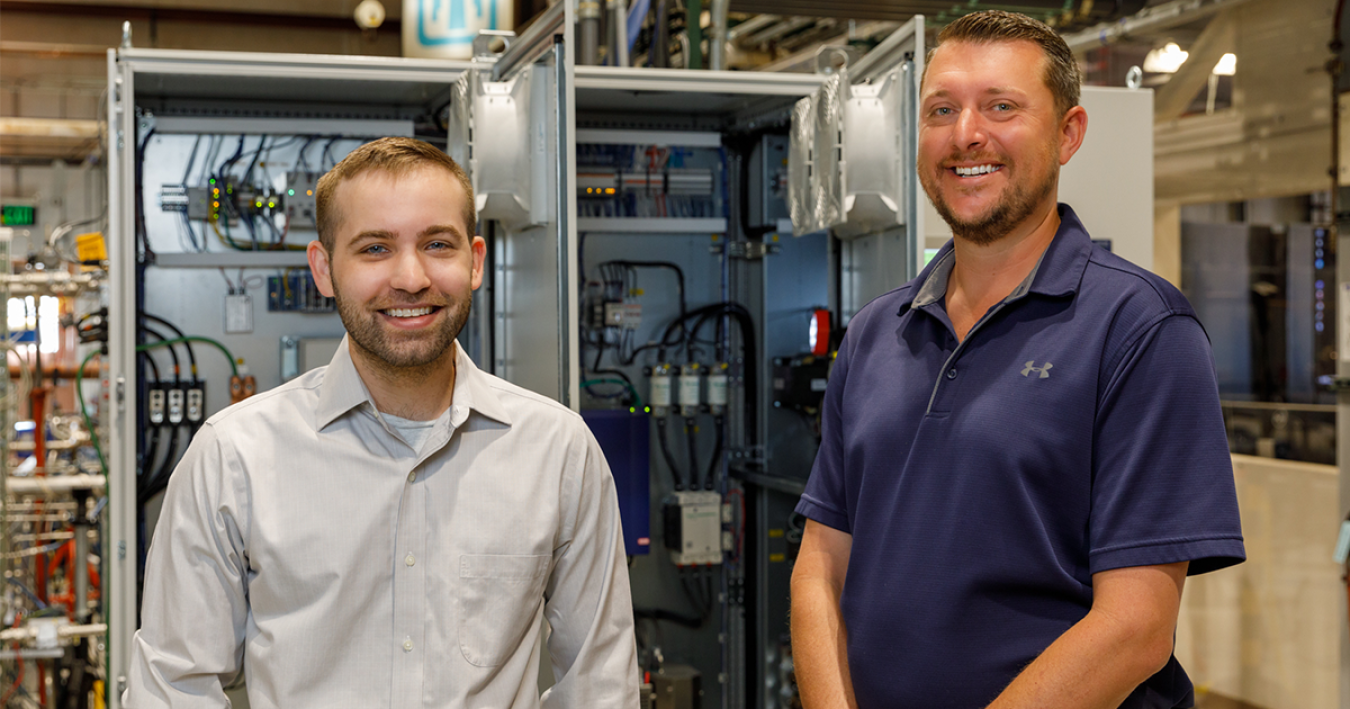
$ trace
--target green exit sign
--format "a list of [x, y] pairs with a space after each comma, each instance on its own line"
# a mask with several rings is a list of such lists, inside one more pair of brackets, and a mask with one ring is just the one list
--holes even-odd
[[0, 206], [0, 226], [31, 226], [35, 224], [35, 207], [31, 205], [17, 205], [7, 204]]

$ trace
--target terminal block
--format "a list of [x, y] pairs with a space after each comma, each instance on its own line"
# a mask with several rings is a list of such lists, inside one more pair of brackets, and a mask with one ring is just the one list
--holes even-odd
[[330, 313], [336, 311], [335, 300], [322, 295], [318, 290], [309, 271], [305, 270], [290, 273], [284, 276], [272, 276], [268, 278], [268, 311], [277, 312]]

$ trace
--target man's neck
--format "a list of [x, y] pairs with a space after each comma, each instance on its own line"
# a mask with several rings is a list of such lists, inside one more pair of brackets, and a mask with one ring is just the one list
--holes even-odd
[[1056, 203], [1052, 201], [1049, 207], [1002, 238], [987, 244], [976, 244], [958, 236], [954, 238], [955, 263], [948, 282], [946, 304], [958, 338], [962, 340], [973, 326], [989, 309], [1008, 296], [1032, 271], [1058, 231], [1060, 220]]
[[407, 368], [393, 367], [369, 355], [353, 342], [350, 349], [353, 363], [379, 412], [406, 419], [420, 421], [432, 420], [441, 415], [453, 403], [453, 392], [456, 379], [456, 351], [457, 343], [453, 342], [443, 355], [425, 366]]

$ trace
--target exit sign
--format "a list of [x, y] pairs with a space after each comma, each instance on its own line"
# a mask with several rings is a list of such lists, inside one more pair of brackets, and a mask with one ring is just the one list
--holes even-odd
[[7, 204], [0, 206], [0, 226], [31, 226], [35, 224], [35, 207], [31, 205], [17, 205]]

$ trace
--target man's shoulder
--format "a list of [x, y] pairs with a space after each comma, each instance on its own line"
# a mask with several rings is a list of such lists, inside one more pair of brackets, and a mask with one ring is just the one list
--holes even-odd
[[849, 328], [861, 330], [878, 322], [887, 322], [887, 316], [896, 316], [913, 301], [920, 286], [916, 279], [875, 297], [860, 309], [850, 320]]
[[280, 418], [287, 422], [292, 428], [295, 424], [297, 412], [305, 412], [304, 420], [311, 420], [318, 400], [326, 365], [310, 371], [279, 386], [230, 405], [209, 417], [205, 423], [220, 436], [243, 430], [250, 431], [257, 425], [267, 426]]
[[483, 387], [497, 397], [499, 403], [506, 408], [514, 419], [521, 418], [527, 421], [545, 419], [568, 423], [582, 424], [582, 419], [579, 414], [555, 400], [494, 375], [478, 369], [474, 375]]
[[1088, 271], [1083, 278], [1086, 286], [1101, 286], [1101, 288], [1088, 287], [1082, 292], [1089, 297], [1108, 296], [1158, 315], [1182, 315], [1194, 317], [1194, 311], [1184, 294], [1174, 285], [1155, 273], [1146, 269], [1100, 247], [1094, 246], [1088, 259]]

